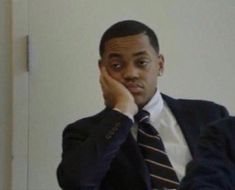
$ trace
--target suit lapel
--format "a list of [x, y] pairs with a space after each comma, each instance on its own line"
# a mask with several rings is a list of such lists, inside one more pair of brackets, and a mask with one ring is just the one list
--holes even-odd
[[195, 144], [199, 131], [199, 127], [195, 126], [196, 120], [195, 122], [196, 117], [192, 118], [192, 115], [190, 114], [190, 110], [186, 109], [184, 105], [178, 100], [176, 100], [170, 97], [163, 94], [162, 95], [162, 96], [164, 100], [165, 101], [175, 117], [176, 120], [180, 127], [188, 145], [192, 156], [194, 156]]

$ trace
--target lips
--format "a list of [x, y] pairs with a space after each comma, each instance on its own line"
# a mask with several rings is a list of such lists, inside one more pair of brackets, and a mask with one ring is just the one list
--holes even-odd
[[126, 84], [125, 85], [125, 86], [132, 94], [136, 94], [141, 93], [141, 92], [143, 89], [142, 85], [135, 83], [128, 83]]

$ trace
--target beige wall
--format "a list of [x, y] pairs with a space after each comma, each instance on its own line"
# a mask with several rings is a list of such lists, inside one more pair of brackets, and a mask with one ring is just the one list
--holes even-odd
[[10, 0], [1, 0], [0, 3], [0, 190], [10, 190], [11, 160], [11, 114], [12, 116], [11, 102], [12, 98], [11, 97], [11, 76], [10, 45]]
[[[188, 0], [183, 0], [173, 3], [168, 0], [156, 7], [146, 4], [147, 9], [139, 9], [133, 8], [133, 2], [129, 0], [124, 8], [119, 1], [103, 1], [98, 5], [88, 1], [83, 8], [87, 8], [79, 12], [75, 6], [72, 13], [69, 9], [70, 16], [78, 12], [86, 14], [86, 21], [88, 26], [97, 23], [96, 30], [100, 31], [105, 29], [107, 24], [113, 21], [133, 14], [135, 18], [139, 18], [152, 26], [160, 27], [157, 31], [160, 37], [160, 42], [162, 51], [165, 55], [167, 63], [166, 75], [161, 80], [161, 90], [166, 93], [175, 97], [184, 97], [209, 99], [225, 105], [233, 113], [235, 113], [234, 92], [233, 81], [235, 81], [234, 75], [233, 52], [234, 42], [233, 6], [233, 0], [229, 0], [225, 2], [219, 0], [215, 1], [208, 1], [200, 7], [200, 1], [195, 1], [194, 6], [183, 7]], [[11, 125], [12, 118], [11, 113], [11, 88], [10, 39], [10, 0], [0, 0], [0, 190], [10, 190], [10, 181]], [[27, 149], [28, 127], [23, 121], [27, 121], [27, 110], [23, 109], [27, 106], [27, 97], [25, 97], [27, 87], [27, 73], [20, 67], [24, 67], [25, 49], [21, 43], [15, 49], [16, 55], [14, 65], [20, 68], [15, 77], [14, 83], [17, 83], [14, 88], [16, 92], [14, 98], [18, 100], [14, 102], [14, 110], [17, 115], [16, 120], [14, 116], [14, 156], [15, 160], [13, 163], [13, 190], [26, 190], [18, 186], [26, 187], [28, 181], [32, 187], [36, 188], [35, 181], [26, 178], [29, 170], [27, 167]], [[27, 18], [27, 0], [19, 0], [14, 2], [15, 13], [14, 30], [16, 38], [26, 35], [28, 31]], [[67, 3], [61, 0], [58, 5], [54, 4], [47, 5], [45, 0], [40, 2], [46, 3], [42, 10], [54, 10], [49, 12], [54, 19], [53, 26], [60, 26], [61, 20], [54, 18], [55, 14], [54, 7], [60, 8], [65, 11], [63, 3], [69, 7], [73, 1]], [[91, 36], [97, 35], [97, 31], [90, 30], [84, 24], [84, 33]], [[77, 117], [77, 113], [73, 110], [77, 110], [77, 105], [68, 103], [72, 108], [73, 115]], [[63, 34], [63, 39], [69, 39], [61, 29], [57, 35]], [[110, 7], [103, 16], [103, 8], [108, 6]], [[45, 27], [40, 29], [40, 34], [44, 35]], [[85, 55], [84, 61], [88, 62], [90, 56]], [[62, 97], [65, 102], [69, 99], [69, 95]], [[96, 9], [88, 15], [86, 13], [94, 7]], [[90, 87], [94, 77], [98, 73], [94, 73], [91, 78]], [[77, 29], [67, 34], [77, 34]], [[83, 111], [89, 108], [79, 105]], [[74, 60], [80, 60], [77, 56], [70, 58]], [[136, 6], [141, 7], [141, 1], [137, 2]], [[87, 66], [90, 71], [94, 71], [92, 66]], [[188, 83], [184, 78], [189, 78], [192, 82]], [[152, 15], [156, 8], [160, 10], [155, 12], [156, 16]], [[53, 134], [56, 140], [61, 134], [57, 135]], [[89, 46], [87, 52], [95, 52], [98, 50], [90, 51]], [[97, 83], [94, 83], [94, 89], [97, 89]], [[37, 159], [30, 163], [39, 163]], [[94, 18], [95, 13], [101, 17]], [[41, 22], [35, 22], [35, 25], [42, 24]], [[60, 147], [60, 143], [54, 143], [55, 145]], [[121, 7], [118, 9], [113, 10], [113, 7]], [[213, 33], [208, 37], [208, 31]], [[92, 48], [96, 43], [90, 43]], [[56, 121], [62, 126], [63, 122]], [[36, 18], [40, 21], [41, 15]], [[39, 7], [35, 6], [38, 13]], [[36, 3], [41, 1], [30, 1]], [[82, 14], [81, 16], [75, 18], [83, 18]], [[71, 17], [61, 17], [66, 19]], [[104, 22], [99, 22], [104, 18]], [[94, 37], [98, 42], [98, 37]], [[179, 77], [179, 72], [183, 75]], [[56, 178], [53, 174], [52, 179]], [[211, 20], [219, 22], [210, 22]], [[201, 41], [205, 43], [196, 43]], [[67, 52], [65, 49], [61, 52]], [[220, 53], [214, 53], [214, 50]], [[77, 64], [75, 68], [80, 67]], [[85, 66], [82, 65], [83, 71]], [[150, 8], [154, 11], [150, 12]], [[217, 76], [213, 78], [209, 76]]]

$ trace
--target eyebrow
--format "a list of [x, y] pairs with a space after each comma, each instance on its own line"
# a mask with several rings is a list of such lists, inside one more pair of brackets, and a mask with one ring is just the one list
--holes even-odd
[[145, 51], [141, 51], [133, 54], [134, 56], [147, 55], [147, 52]]
[[110, 53], [108, 56], [109, 59], [114, 58], [121, 58], [122, 56], [118, 53]]
[[[122, 55], [118, 53], [110, 53], [108, 56], [109, 60], [111, 58], [122, 58]], [[139, 51], [141, 52], [137, 52], [133, 54], [134, 57], [143, 55], [147, 55], [147, 52], [145, 51]]]

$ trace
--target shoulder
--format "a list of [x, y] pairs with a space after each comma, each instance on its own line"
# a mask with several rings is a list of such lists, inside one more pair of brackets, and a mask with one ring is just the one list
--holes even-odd
[[164, 94], [162, 94], [163, 99], [167, 102], [175, 102], [185, 104], [200, 104], [205, 105], [203, 104], [210, 105], [220, 105], [212, 101], [199, 99], [190, 99], [178, 98], [174, 98]]
[[235, 132], [235, 118], [234, 116], [230, 116], [219, 120], [212, 123], [211, 122], [211, 127], [217, 128], [219, 129], [226, 126], [229, 130], [234, 130]]
[[210, 124], [206, 130], [205, 129], [205, 133], [208, 137], [208, 135], [214, 135], [214, 134], [225, 137], [227, 139], [232, 139], [230, 140], [234, 141], [235, 131], [235, 117], [229, 116], [228, 117], [222, 118], [210, 123]]
[[66, 126], [63, 132], [63, 136], [69, 133], [76, 133], [76, 131], [81, 132], [81, 131], [88, 132], [92, 129], [95, 123], [98, 124], [100, 121], [103, 115], [105, 114], [106, 110], [102, 110], [102, 111], [94, 115], [89, 116], [82, 118], [79, 119], [71, 123]]
[[85, 135], [87, 135], [93, 132], [94, 132], [94, 128], [101, 127], [105, 125], [111, 125], [120, 122], [124, 123], [128, 123], [128, 124], [132, 123], [131, 119], [119, 112], [108, 108], [105, 108], [105, 109], [98, 113], [94, 115], [80, 119], [66, 126], [63, 132], [63, 136], [67, 135], [68, 134], [74, 134], [79, 133]]
[[180, 99], [173, 98], [164, 94], [162, 94], [162, 96], [164, 100], [170, 107], [173, 105], [184, 108], [185, 109], [197, 109], [198, 111], [202, 111], [202, 112], [210, 110], [210, 111], [215, 110], [213, 111], [226, 112], [227, 114], [227, 109], [222, 105], [219, 104], [212, 101], [199, 99], [186, 99], [178, 98]]
[[199, 189], [204, 187], [210, 189], [223, 189], [230, 190], [234, 189], [235, 169], [235, 148], [234, 144], [235, 128], [235, 117], [227, 117], [213, 122], [205, 128], [203, 130], [200, 136], [199, 143], [197, 144], [196, 153], [195, 159], [188, 164], [186, 168], [186, 174], [181, 183], [181, 190], [195, 189]]

